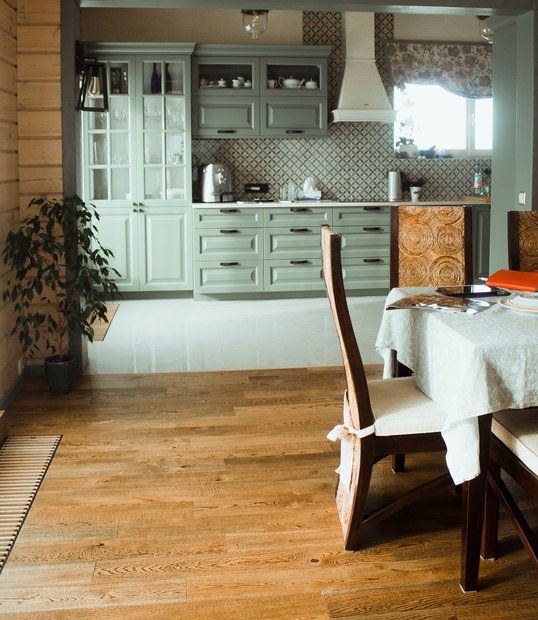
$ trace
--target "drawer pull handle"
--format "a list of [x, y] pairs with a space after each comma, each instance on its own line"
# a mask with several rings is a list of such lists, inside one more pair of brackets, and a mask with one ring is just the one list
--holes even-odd
[[234, 208], [230, 208], [228, 209], [219, 209], [220, 213], [234, 213], [239, 212], [239, 209]]
[[291, 227], [290, 232], [295, 233], [308, 233], [312, 232], [311, 229], [307, 228], [292, 228]]
[[294, 213], [305, 212], [310, 212], [311, 210], [311, 209], [304, 207], [296, 207], [294, 208], [290, 208], [290, 212]]
[[233, 261], [231, 262], [220, 262], [219, 265], [225, 267], [232, 266], [236, 266], [240, 264], [241, 263]]
[[310, 264], [312, 263], [308, 260], [290, 260], [290, 264], [293, 265], [297, 265]]
[[364, 228], [363, 226], [363, 231], [373, 232], [376, 231], [383, 231], [383, 228], [378, 226], [365, 226]]
[[379, 258], [367, 258], [363, 259], [364, 264], [365, 263], [378, 263], [383, 262], [383, 259]]
[[216, 131], [218, 132], [216, 133], [221, 134], [232, 134], [236, 133], [236, 130], [231, 129], [223, 130], [225, 129], [220, 129]]
[[237, 233], [241, 232], [237, 229], [221, 229], [219, 232], [222, 234], [231, 234]]
[[290, 129], [289, 129], [284, 133], [289, 134], [302, 134], [303, 132], [303, 130], [299, 130], [295, 129], [296, 130]]
[[377, 211], [381, 210], [381, 207], [379, 206], [365, 206], [364, 209], [364, 211]]

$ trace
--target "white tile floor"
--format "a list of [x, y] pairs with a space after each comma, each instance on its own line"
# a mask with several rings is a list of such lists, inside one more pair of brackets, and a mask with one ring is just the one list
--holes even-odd
[[[89, 344], [89, 373], [127, 373], [222, 370], [261, 368], [280, 368], [333, 365], [341, 364], [341, 357], [333, 321], [325, 298], [311, 299], [245, 300], [239, 301], [197, 301], [187, 299], [120, 300], [118, 310], [104, 341]], [[381, 318], [385, 296], [349, 298], [350, 310], [364, 363], [376, 364], [382, 361], [373, 348]]]

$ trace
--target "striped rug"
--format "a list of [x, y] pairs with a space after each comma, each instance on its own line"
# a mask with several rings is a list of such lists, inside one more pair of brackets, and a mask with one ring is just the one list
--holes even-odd
[[61, 439], [61, 434], [52, 436], [14, 436], [8, 437], [0, 448], [0, 573], [4, 566], [53, 457]]

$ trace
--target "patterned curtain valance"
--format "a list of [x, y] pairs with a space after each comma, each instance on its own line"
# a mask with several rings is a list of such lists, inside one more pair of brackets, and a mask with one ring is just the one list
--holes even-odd
[[390, 41], [385, 48], [394, 86], [401, 88], [407, 83], [422, 84], [437, 84], [449, 91], [459, 95], [471, 98], [486, 98], [492, 96], [492, 46], [487, 44], [411, 42], [401, 41]]

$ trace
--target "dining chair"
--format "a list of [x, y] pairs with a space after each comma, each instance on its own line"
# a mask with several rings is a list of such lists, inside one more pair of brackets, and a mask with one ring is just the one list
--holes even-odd
[[525, 271], [538, 272], [538, 211], [508, 211], [508, 247], [509, 269]]
[[538, 408], [500, 412], [493, 415], [488, 473], [482, 553], [483, 559], [493, 559], [497, 558], [499, 507], [501, 502], [508, 514], [524, 546], [529, 553], [535, 568], [538, 569], [538, 540], [531, 529], [518, 505], [501, 476], [501, 471], [505, 472], [531, 496], [538, 497]]
[[336, 495], [336, 501], [344, 537], [345, 550], [358, 550], [362, 527], [379, 521], [422, 497], [425, 493], [434, 491], [449, 483], [451, 479], [447, 472], [405, 493], [392, 503], [374, 511], [367, 512], [367, 500], [374, 464], [387, 456], [402, 453], [446, 451], [440, 432], [447, 415], [435, 403], [416, 387], [413, 376], [367, 382], [364, 368], [349, 313], [343, 280], [341, 260], [341, 237], [328, 226], [322, 226], [322, 264], [327, 293], [341, 348], [347, 387], [343, 400], [343, 424], [337, 426], [328, 436], [331, 440], [341, 439], [341, 457]]
[[472, 283], [473, 273], [472, 240], [472, 206], [450, 206], [449, 207], [394, 205], [391, 209], [390, 253], [390, 287], [451, 286]]

